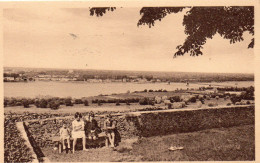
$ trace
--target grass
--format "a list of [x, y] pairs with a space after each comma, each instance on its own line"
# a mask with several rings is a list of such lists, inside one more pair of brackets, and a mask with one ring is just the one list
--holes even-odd
[[[122, 112], [135, 111], [149, 107], [153, 107], [150, 105], [140, 105], [137, 103], [131, 103], [131, 105], [126, 105], [125, 103], [121, 103], [120, 106], [116, 106], [115, 103], [105, 103], [100, 106], [96, 104], [90, 104], [90, 106], [85, 106], [82, 104], [76, 104], [73, 106], [69, 106], [61, 105], [58, 110], [52, 110], [49, 108], [36, 108], [33, 104], [32, 106], [31, 104], [29, 108], [24, 108], [23, 106], [5, 107], [4, 110], [5, 113], [11, 112], [20, 113], [28, 112], [33, 113], [67, 113], [84, 112], [95, 111], [93, 112], [104, 111], [111, 111], [118, 112], [118, 111]], [[220, 106], [226, 106], [228, 102], [229, 103], [231, 102], [230, 99], [224, 100], [225, 99], [221, 98], [218, 100], [215, 99], [205, 100], [205, 104], [204, 104], [200, 107], [203, 108], [208, 107], [209, 102], [210, 103], [217, 103], [219, 107]], [[151, 97], [152, 95], [154, 93], [158, 94], [161, 93], [173, 93], [171, 92], [146, 92], [142, 95], [147, 98], [149, 93]], [[188, 108], [198, 108], [198, 100], [197, 103], [189, 103]], [[155, 106], [160, 107], [167, 107], [162, 103], [160, 104], [155, 104]], [[127, 95], [126, 97], [122, 97], [122, 95], [115, 95], [117, 96], [121, 96], [121, 98], [127, 98]], [[104, 98], [108, 98], [108, 97], [104, 96]], [[99, 98], [103, 98], [102, 96]]]
[[[244, 126], [240, 126], [229, 128], [222, 128], [205, 130], [197, 132], [177, 134], [164, 136], [161, 137], [159, 136], [141, 139], [133, 145], [132, 155], [141, 156], [143, 161], [209, 161], [234, 161], [251, 160], [255, 160], [255, 146], [254, 125], [246, 125]], [[170, 151], [167, 149], [171, 146], [181, 146], [185, 148], [183, 150], [175, 151]]]
[[[59, 154], [51, 148], [44, 148], [43, 151], [50, 161], [60, 162], [91, 161], [141, 161], [231, 161], [243, 161], [245, 160], [250, 161], [255, 159], [255, 135], [254, 131], [255, 129], [254, 125], [246, 125], [242, 126], [238, 126], [229, 128], [222, 128], [210, 129], [197, 132], [186, 133], [152, 137], [136, 139], [127, 139], [122, 141], [116, 151], [111, 151], [113, 150], [103, 148], [91, 149], [87, 152], [83, 151], [76, 151], [75, 154], [70, 153], [66, 154], [66, 153]], [[182, 150], [170, 151], [167, 149], [171, 146], [181, 146], [185, 148]]]

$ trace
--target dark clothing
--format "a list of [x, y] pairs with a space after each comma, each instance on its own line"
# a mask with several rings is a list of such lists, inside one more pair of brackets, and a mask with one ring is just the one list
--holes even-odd
[[106, 127], [113, 127], [111, 126], [115, 125], [115, 128], [113, 129], [105, 129], [105, 132], [108, 133], [114, 132], [116, 129], [116, 121], [111, 121], [113, 120], [109, 121], [105, 121]]
[[94, 135], [97, 136], [97, 135], [100, 131], [100, 129], [96, 120], [94, 119], [91, 120], [93, 121], [86, 121], [85, 128], [85, 132], [86, 136], [90, 135]]
[[121, 143], [121, 138], [120, 134], [117, 129], [116, 127], [117, 123], [117, 121], [113, 120], [109, 120], [111, 121], [105, 121], [106, 127], [110, 127], [115, 126], [115, 128], [113, 129], [105, 129], [105, 133], [108, 134], [113, 132], [115, 135], [115, 143], [116, 147], [119, 143], [120, 141]]

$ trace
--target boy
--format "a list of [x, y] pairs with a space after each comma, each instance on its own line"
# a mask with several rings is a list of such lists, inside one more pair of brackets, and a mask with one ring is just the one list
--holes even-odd
[[67, 141], [68, 147], [69, 150], [70, 148], [70, 132], [69, 128], [67, 128], [66, 124], [63, 124], [63, 126], [60, 130], [60, 139], [62, 143], [64, 151], [66, 149], [65, 142], [66, 141]]
[[75, 119], [72, 123], [72, 130], [73, 146], [73, 152], [74, 154], [75, 150], [77, 139], [82, 138], [83, 142], [83, 150], [86, 151], [87, 151], [86, 146], [86, 140], [84, 130], [84, 125], [85, 127], [84, 121], [80, 118], [82, 118], [82, 115], [80, 113], [76, 112], [75, 115]]

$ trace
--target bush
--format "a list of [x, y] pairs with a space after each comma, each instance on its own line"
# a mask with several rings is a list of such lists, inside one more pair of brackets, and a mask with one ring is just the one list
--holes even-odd
[[84, 100], [84, 102], [83, 100], [84, 106], [89, 106], [89, 104], [88, 100]]
[[75, 99], [75, 104], [83, 104], [83, 101], [80, 99]]
[[51, 101], [50, 104], [50, 108], [53, 110], [57, 110], [59, 108], [60, 104], [58, 101]]
[[8, 104], [8, 99], [4, 99], [4, 106], [5, 108]]
[[232, 103], [227, 103], [227, 106], [230, 106], [231, 104]]
[[139, 102], [140, 105], [154, 105], [154, 102], [148, 98], [142, 98], [144, 99], [140, 99]]
[[39, 101], [39, 107], [42, 108], [47, 108], [47, 103], [48, 105], [47, 100], [43, 99], [42, 99]]
[[116, 106], [119, 106], [120, 104], [118, 100], [116, 103]]
[[68, 106], [73, 106], [72, 99], [70, 98], [66, 98], [65, 101], [65, 105]]
[[234, 104], [241, 101], [241, 98], [240, 97], [235, 95], [236, 96], [232, 96], [230, 99], [233, 104]]
[[98, 102], [98, 106], [101, 106], [102, 104], [100, 100], [98, 100], [97, 104]]
[[252, 103], [249, 101], [247, 101], [246, 104], [248, 104], [248, 105]]
[[194, 103], [196, 102], [196, 96], [195, 98], [194, 96], [190, 98], [189, 101], [189, 102]]
[[25, 108], [29, 108], [29, 103], [30, 105], [29, 100], [25, 99], [24, 100], [23, 98], [22, 103], [24, 107]]
[[173, 103], [174, 102], [181, 102], [181, 100], [180, 96], [173, 96], [168, 99]]

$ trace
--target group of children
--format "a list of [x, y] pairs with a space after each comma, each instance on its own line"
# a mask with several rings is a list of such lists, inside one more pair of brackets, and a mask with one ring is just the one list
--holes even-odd
[[[75, 115], [75, 119], [72, 123], [72, 130], [70, 133], [70, 129], [65, 125], [67, 124], [63, 124], [63, 126], [60, 130], [60, 138], [64, 149], [66, 148], [65, 143], [66, 140], [67, 142], [69, 150], [70, 148], [70, 138], [74, 139], [73, 140], [73, 153], [75, 152], [75, 148], [77, 141], [77, 139], [82, 139], [83, 146], [83, 150], [87, 151], [86, 146], [86, 137], [90, 140], [96, 140], [98, 137], [98, 133], [102, 132], [101, 131], [100, 127], [99, 127], [97, 122], [94, 117], [95, 117], [94, 113], [90, 112], [85, 118], [85, 120], [83, 120], [82, 115], [76, 111]], [[114, 148], [116, 143], [115, 141], [115, 137], [119, 134], [117, 130], [116, 129], [116, 121], [112, 120], [112, 116], [110, 114], [106, 116], [106, 119], [104, 123], [104, 127], [103, 129], [106, 135], [106, 141], [105, 143], [108, 148], [109, 144], [111, 145], [111, 148]]]

